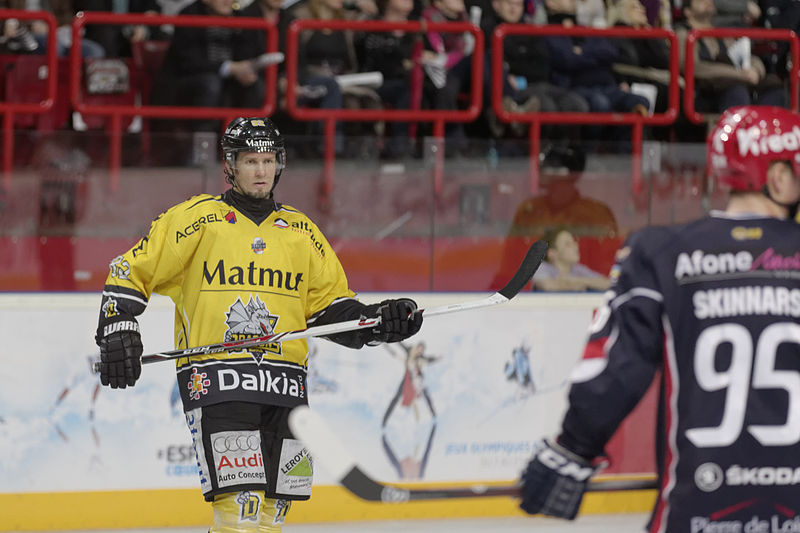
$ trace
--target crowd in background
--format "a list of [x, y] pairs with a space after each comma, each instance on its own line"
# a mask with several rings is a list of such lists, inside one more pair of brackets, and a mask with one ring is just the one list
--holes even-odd
[[[722, 27], [756, 27], [796, 29], [800, 22], [800, 3], [785, 0], [633, 0], [242, 0], [5, 0], [0, 7], [54, 12], [58, 23], [58, 52], [64, 56], [71, 45], [70, 21], [78, 11], [258, 17], [277, 25], [280, 51], [285, 49], [287, 27], [294, 19], [471, 22], [482, 29], [485, 39], [483, 89], [485, 110], [474, 124], [449, 123], [446, 140], [458, 150], [469, 136], [527, 138], [527, 124], [499, 122], [490, 105], [491, 46], [493, 30], [502, 23], [596, 27], [666, 28], [675, 30], [681, 44], [681, 60], [687, 32], [691, 29]], [[354, 31], [303, 31], [299, 40], [299, 104], [323, 108], [455, 109], [465, 105], [471, 88], [474, 42], [472, 34], [426, 31], [422, 34]], [[646, 115], [666, 110], [669, 78], [669, 41], [659, 39], [511, 35], [504, 40], [502, 106], [508, 112], [619, 112]], [[236, 28], [100, 25], [87, 25], [81, 42], [85, 59], [130, 57], [133, 44], [147, 39], [171, 42], [150, 94], [151, 104], [227, 107], [260, 107], [264, 97], [264, 63], [257, 60], [266, 52], [263, 33]], [[696, 110], [713, 115], [735, 105], [758, 104], [788, 106], [788, 43], [706, 37], [696, 46]], [[9, 20], [4, 22], [2, 44], [8, 53], [44, 53], [48, 31], [44, 22]], [[341, 153], [347, 128], [361, 128], [350, 133], [379, 135], [389, 139], [385, 156], [403, 155], [412, 148], [408, 123], [337, 125], [336, 150]], [[620, 128], [546, 125], [542, 136], [558, 145], [575, 139], [629, 139]], [[345, 83], [342, 75], [361, 72], [381, 73], [371, 84]], [[219, 122], [211, 120], [167, 126], [192, 130], [219, 131]], [[279, 67], [279, 114], [285, 109], [285, 68]], [[295, 133], [322, 134], [321, 124], [311, 122]], [[679, 141], [687, 130], [677, 130], [669, 139]]]

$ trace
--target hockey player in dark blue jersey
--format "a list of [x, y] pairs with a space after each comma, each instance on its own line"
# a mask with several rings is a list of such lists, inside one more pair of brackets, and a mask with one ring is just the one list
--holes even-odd
[[603, 460], [604, 447], [620, 423], [643, 396], [657, 372], [661, 370], [657, 447], [658, 497], [647, 529], [652, 533], [771, 533], [800, 531], [800, 226], [792, 221], [800, 201], [800, 116], [783, 109], [753, 106], [730, 109], [722, 117], [708, 140], [708, 166], [714, 180], [731, 188], [727, 209], [676, 227], [652, 227], [633, 233], [618, 253], [604, 305], [596, 312], [583, 358], [572, 374], [568, 408], [558, 437], [541, 443], [522, 476], [521, 507], [527, 512], [574, 519], [588, 481]]

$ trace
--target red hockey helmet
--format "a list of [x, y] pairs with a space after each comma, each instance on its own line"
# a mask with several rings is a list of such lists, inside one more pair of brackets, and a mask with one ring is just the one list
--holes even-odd
[[789, 161], [796, 176], [800, 167], [800, 116], [784, 108], [765, 106], [743, 106], [728, 109], [722, 115], [707, 141], [707, 163], [710, 176], [720, 182], [727, 184], [735, 191], [761, 191], [767, 180], [767, 170], [773, 161]]

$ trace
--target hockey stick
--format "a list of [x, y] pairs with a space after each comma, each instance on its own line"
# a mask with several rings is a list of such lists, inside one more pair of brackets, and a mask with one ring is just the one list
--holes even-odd
[[[144, 355], [141, 360], [144, 364], [193, 356], [210, 354], [228, 351], [238, 351], [269, 343], [284, 342], [304, 338], [324, 336], [377, 326], [381, 321], [380, 317], [365, 318], [277, 333], [235, 341], [217, 343]], [[516, 296], [532, 277], [543, 260], [547, 250], [546, 241], [538, 241], [532, 244], [518, 269], [512, 278], [502, 289], [488, 297], [460, 303], [426, 309], [419, 309], [415, 312], [423, 313], [427, 317], [489, 306], [506, 302]], [[97, 362], [93, 366], [94, 373], [99, 373], [101, 364]]]
[[[458, 486], [442, 488], [405, 488], [382, 483], [368, 476], [358, 465], [322, 417], [307, 406], [293, 408], [289, 416], [289, 424], [294, 436], [300, 439], [308, 448], [313, 457], [343, 486], [357, 497], [367, 501], [389, 503], [405, 503], [411, 501], [442, 499], [507, 496], [520, 497], [520, 488], [519, 484]], [[656, 480], [650, 479], [610, 480], [591, 480], [586, 491], [597, 492], [652, 489], [657, 488]]]

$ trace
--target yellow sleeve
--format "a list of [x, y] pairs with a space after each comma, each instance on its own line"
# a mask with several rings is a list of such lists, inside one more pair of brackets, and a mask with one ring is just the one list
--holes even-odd
[[309, 223], [313, 230], [316, 251], [311, 252], [310, 279], [306, 309], [306, 319], [329, 306], [336, 300], [343, 298], [355, 298], [355, 293], [349, 289], [345, 272], [334, 251], [324, 236], [316, 225]]
[[152, 223], [148, 234], [129, 250], [123, 254], [114, 258], [109, 265], [109, 271], [103, 291], [103, 300], [100, 320], [113, 318], [117, 315], [138, 315], [143, 312], [153, 292], [169, 295], [172, 290], [180, 286], [184, 266], [170, 239], [170, 235], [174, 234], [172, 227], [174, 219], [179, 214], [176, 207], [158, 216]]

